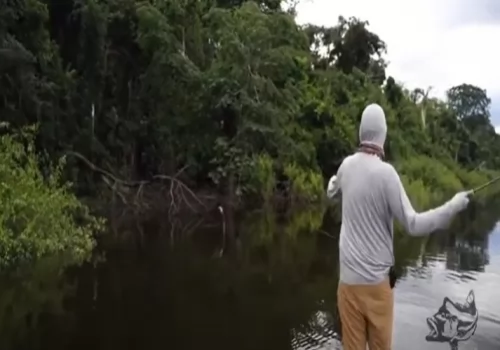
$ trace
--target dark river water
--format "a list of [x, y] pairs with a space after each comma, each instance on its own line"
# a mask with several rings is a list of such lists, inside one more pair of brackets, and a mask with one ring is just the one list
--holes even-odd
[[[110, 220], [109, 232], [99, 238], [100, 242], [92, 260], [82, 265], [66, 267], [68, 259], [61, 257], [46, 258], [34, 265], [0, 277], [0, 350], [69, 349], [73, 350], [180, 349], [260, 349], [339, 349], [339, 325], [336, 307], [338, 244], [339, 225], [332, 210], [312, 208], [281, 216], [268, 210], [249, 214], [221, 224], [221, 217], [203, 218], [193, 217], [171, 222], [164, 219], [135, 219], [130, 213]], [[425, 339], [430, 331], [426, 319], [437, 313], [445, 322], [440, 329], [441, 334], [456, 336], [458, 349], [500, 350], [500, 231], [498, 206], [490, 204], [484, 208], [473, 208], [459, 217], [449, 231], [437, 233], [428, 238], [417, 239], [398, 232], [395, 236], [397, 271], [400, 276], [395, 291], [394, 349], [452, 349], [449, 342], [430, 342]], [[445, 297], [450, 301], [442, 308]]]

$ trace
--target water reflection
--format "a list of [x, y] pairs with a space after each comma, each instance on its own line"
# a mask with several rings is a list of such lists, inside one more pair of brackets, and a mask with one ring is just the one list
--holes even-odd
[[445, 344], [425, 343], [424, 338], [429, 332], [425, 319], [433, 314], [441, 304], [444, 296], [462, 303], [472, 288], [476, 297], [476, 304], [479, 310], [479, 319], [476, 334], [468, 341], [459, 345], [459, 349], [497, 349], [500, 345], [500, 307], [493, 297], [500, 286], [500, 251], [491, 243], [499, 240], [500, 233], [496, 228], [497, 214], [484, 208], [475, 211], [473, 216], [467, 212], [455, 222], [448, 232], [437, 234], [427, 239], [421, 257], [407, 267], [408, 272], [401, 280], [396, 290], [395, 339], [395, 348], [408, 344], [421, 344], [420, 347], [427, 349], [443, 349], [450, 346]]
[[[221, 218], [191, 218], [168, 223], [161, 220], [130, 217], [111, 222], [111, 232], [99, 246], [106, 260], [65, 269], [62, 262], [55, 260], [43, 261], [17, 276], [2, 277], [0, 295], [0, 349], [15, 350], [34, 349], [152, 349], [168, 347], [174, 349], [212, 348], [225, 349], [334, 349], [339, 347], [339, 324], [336, 306], [339, 213], [322, 207], [281, 214], [265, 208], [221, 226]], [[428, 330], [425, 319], [435, 313], [445, 296], [462, 301], [473, 288], [480, 317], [476, 335], [466, 344], [461, 344], [459, 349], [499, 349], [500, 308], [491, 300], [500, 286], [500, 232], [495, 230], [496, 214], [486, 210], [476, 210], [474, 220], [464, 215], [450, 230], [427, 238], [417, 239], [398, 233], [395, 238], [397, 270], [401, 277], [395, 290], [396, 296], [395, 348], [425, 349], [444, 348], [442, 344], [432, 344], [425, 341]]]
[[65, 317], [63, 303], [64, 297], [74, 292], [74, 286], [60, 277], [70, 258], [62, 256], [55, 256], [38, 261], [36, 265], [22, 268], [0, 275], [0, 283], [1, 287], [0, 294], [0, 349], [38, 349], [38, 343], [43, 337], [43, 329], [47, 314]]

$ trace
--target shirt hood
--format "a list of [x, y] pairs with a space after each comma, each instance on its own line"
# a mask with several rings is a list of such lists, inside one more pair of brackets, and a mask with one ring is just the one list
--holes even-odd
[[360, 143], [370, 145], [377, 146], [383, 149], [386, 140], [387, 128], [385, 114], [382, 108], [377, 104], [369, 104], [364, 110], [362, 114], [359, 132]]

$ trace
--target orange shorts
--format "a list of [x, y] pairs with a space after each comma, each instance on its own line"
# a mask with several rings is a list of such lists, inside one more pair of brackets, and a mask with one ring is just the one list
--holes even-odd
[[393, 291], [390, 287], [388, 279], [376, 285], [350, 285], [339, 283], [337, 294], [338, 307], [341, 323], [343, 350], [366, 350], [367, 343], [370, 350], [391, 350], [393, 323], [393, 312], [394, 306]]

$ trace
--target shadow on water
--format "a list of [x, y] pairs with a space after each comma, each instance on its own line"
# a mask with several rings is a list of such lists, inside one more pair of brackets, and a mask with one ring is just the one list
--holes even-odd
[[[219, 215], [212, 218], [188, 218], [168, 223], [159, 218], [147, 220], [128, 216], [119, 220], [110, 219], [110, 230], [98, 247], [104, 259], [66, 268], [64, 259], [54, 258], [42, 260], [30, 269], [0, 277], [0, 349], [10, 350], [47, 349], [197, 349], [325, 349], [337, 346], [338, 318], [336, 307], [338, 232], [338, 213], [320, 208], [311, 208], [284, 215], [268, 210], [250, 213], [223, 227]], [[416, 239], [399, 233], [395, 237], [397, 270], [401, 277], [396, 288], [396, 309], [405, 315], [404, 322], [396, 317], [395, 334], [396, 350], [406, 334], [401, 324], [422, 328], [422, 332], [428, 332], [424, 319], [434, 313], [444, 294], [433, 293], [418, 319], [412, 316], [414, 301], [415, 281], [424, 281], [429, 290], [436, 286], [450, 286], [477, 281], [479, 275], [489, 274], [490, 288], [500, 288], [500, 250], [492, 253], [488, 246], [490, 232], [494, 232], [497, 214], [481, 208], [471, 211], [475, 218], [464, 215], [449, 232], [437, 234], [430, 238]], [[486, 350], [493, 349], [486, 340], [500, 317], [500, 313], [483, 313], [484, 328], [478, 330]], [[426, 346], [424, 334], [420, 341], [419, 349]], [[478, 308], [488, 308], [482, 302], [478, 296]], [[436, 282], [436, 274], [443, 278]]]

